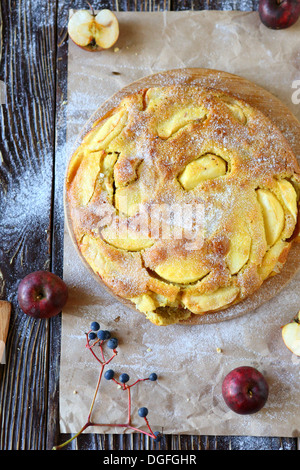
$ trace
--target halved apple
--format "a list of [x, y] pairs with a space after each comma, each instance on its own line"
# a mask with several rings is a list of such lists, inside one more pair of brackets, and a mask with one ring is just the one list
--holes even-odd
[[300, 312], [299, 312], [296, 318], [291, 322], [283, 326], [282, 331], [282, 337], [285, 344], [290, 351], [294, 354], [298, 356], [300, 356]]
[[77, 10], [71, 17], [68, 24], [68, 30], [69, 36], [74, 42], [74, 43], [83, 48], [90, 51], [97, 51], [110, 48], [115, 44], [119, 36], [119, 23], [114, 13], [107, 9], [103, 9], [95, 15], [93, 11], [83, 10]]

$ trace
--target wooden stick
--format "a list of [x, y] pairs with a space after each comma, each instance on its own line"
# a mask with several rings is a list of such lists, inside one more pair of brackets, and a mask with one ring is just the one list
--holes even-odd
[[8, 332], [9, 325], [11, 312], [11, 303], [7, 301], [1, 300], [0, 301], [0, 364], [2, 360], [5, 347], [5, 344]]

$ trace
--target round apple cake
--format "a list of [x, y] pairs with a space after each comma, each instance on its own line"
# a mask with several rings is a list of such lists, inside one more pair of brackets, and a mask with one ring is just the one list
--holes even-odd
[[166, 325], [185, 321], [193, 315], [202, 315], [223, 310], [247, 298], [260, 288], [266, 279], [280, 272], [285, 262], [292, 243], [298, 237], [298, 206], [300, 186], [300, 168], [288, 142], [279, 130], [267, 117], [244, 101], [221, 91], [194, 86], [173, 85], [143, 89], [124, 98], [117, 106], [95, 122], [72, 156], [68, 166], [66, 180], [66, 200], [70, 228], [77, 247], [84, 259], [105, 286], [117, 297], [145, 315], [155, 325]]

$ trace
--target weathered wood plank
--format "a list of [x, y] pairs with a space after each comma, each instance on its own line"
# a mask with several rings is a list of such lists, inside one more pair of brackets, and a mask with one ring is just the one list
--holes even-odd
[[172, 4], [171, 9], [175, 11], [186, 10], [229, 10], [252, 11], [256, 11], [258, 8], [258, 4], [259, 0], [196, 0], [172, 0]]
[[1, 216], [0, 233], [0, 246], [1, 298], [10, 300], [13, 306], [6, 350], [6, 364], [0, 367], [0, 394], [1, 411], [0, 449], [43, 449], [45, 444], [47, 400], [49, 329], [49, 322], [36, 321], [24, 315], [17, 306], [16, 295], [18, 283], [26, 274], [37, 269], [49, 269], [51, 260], [49, 230], [51, 221], [54, 123], [55, 103], [53, 99], [55, 88], [55, 37], [56, 2], [2, 0], [0, 8], [1, 16], [1, 29], [0, 48], [1, 52], [0, 79], [6, 84], [7, 102], [1, 106], [0, 124], [1, 132], [0, 149], [1, 153], [0, 168], [0, 212]]

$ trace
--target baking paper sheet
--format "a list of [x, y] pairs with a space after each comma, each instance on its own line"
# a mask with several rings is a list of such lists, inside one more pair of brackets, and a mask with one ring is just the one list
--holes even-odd
[[[94, 319], [119, 338], [118, 355], [109, 366], [118, 374], [124, 372], [129, 373], [131, 383], [156, 371], [158, 382], [141, 382], [132, 388], [132, 425], [146, 431], [144, 420], [138, 416], [137, 409], [145, 405], [149, 410], [148, 419], [153, 430], [160, 430], [168, 434], [234, 435], [300, 437], [300, 402], [299, 359], [284, 346], [281, 336], [281, 326], [291, 320], [300, 309], [299, 274], [295, 276], [279, 294], [250, 313], [239, 318], [216, 324], [158, 327], [148, 322], [142, 314], [133, 312], [115, 299], [100, 286], [79, 259], [66, 228], [64, 243], [64, 278], [70, 289], [70, 298], [62, 316], [62, 325], [60, 385], [60, 425], [62, 433], [76, 433], [86, 421], [99, 374], [99, 366], [85, 346], [85, 333]], [[239, 75], [263, 87], [281, 100], [300, 119], [300, 94], [297, 89], [300, 85], [300, 23], [286, 30], [278, 31], [269, 30], [262, 25], [256, 12], [185, 11], [181, 12], [117, 12], [120, 25], [120, 37], [114, 48], [100, 53], [86, 52], [69, 41], [68, 74], [68, 107], [66, 164], [78, 135], [86, 121], [110, 96], [133, 81], [153, 73], [188, 67], [197, 67], [216, 69]], [[232, 413], [225, 404], [221, 394], [221, 382], [229, 370], [242, 365], [250, 365], [257, 368], [265, 375], [270, 387], [269, 399], [263, 410], [253, 415], [243, 416]], [[121, 423], [127, 420], [127, 394], [113, 383], [103, 380], [92, 416], [94, 422]], [[110, 426], [87, 428], [89, 433], [122, 433], [125, 429]]]

